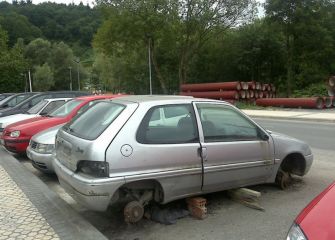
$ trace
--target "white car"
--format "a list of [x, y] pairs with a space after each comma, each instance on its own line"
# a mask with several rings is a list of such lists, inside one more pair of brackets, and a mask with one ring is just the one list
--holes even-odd
[[73, 98], [56, 98], [54, 99], [47, 99], [43, 100], [28, 110], [27, 113], [23, 114], [17, 114], [4, 117], [0, 118], [0, 136], [2, 133], [4, 128], [13, 123], [24, 120], [32, 118], [43, 115], [46, 115], [57, 108], [61, 106], [66, 102]]

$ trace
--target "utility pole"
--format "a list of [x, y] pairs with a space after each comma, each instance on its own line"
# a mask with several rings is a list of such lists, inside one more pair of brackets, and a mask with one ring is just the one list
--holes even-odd
[[79, 67], [80, 59], [78, 58], [75, 60], [73, 61], [77, 63], [77, 71], [78, 77], [77, 75], [78, 79], [78, 89], [80, 92], [80, 78]]
[[151, 38], [149, 35], [148, 42], [148, 57], [149, 73], [149, 81], [150, 91], [150, 95], [152, 95], [152, 82], [151, 67]]
[[70, 77], [70, 91], [72, 91], [72, 68], [70, 65], [69, 69]]
[[28, 72], [28, 76], [29, 82], [30, 92], [32, 92], [32, 86], [31, 77], [30, 68]]

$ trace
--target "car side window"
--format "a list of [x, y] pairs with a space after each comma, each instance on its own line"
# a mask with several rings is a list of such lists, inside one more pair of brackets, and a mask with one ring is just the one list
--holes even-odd
[[44, 115], [47, 114], [61, 106], [65, 103], [65, 100], [58, 100], [60, 101], [55, 101], [51, 102], [41, 111], [40, 115]]
[[170, 144], [189, 143], [198, 142], [198, 132], [195, 119], [193, 108], [191, 104], [184, 104], [182, 105], [169, 105], [157, 106], [150, 109], [145, 116], [142, 121], [137, 132], [136, 138], [139, 143], [150, 144]]
[[258, 128], [250, 121], [237, 111], [230, 106], [221, 104], [202, 103], [200, 104], [196, 104], [199, 113], [202, 126], [203, 130], [204, 138], [205, 142], [216, 142], [239, 141], [246, 141], [259, 140]]
[[43, 95], [36, 97], [32, 99], [28, 102], [22, 106], [20, 107], [24, 109], [26, 108], [29, 108], [34, 106], [41, 101], [45, 99], [47, 99], [51, 97], [51, 95]]

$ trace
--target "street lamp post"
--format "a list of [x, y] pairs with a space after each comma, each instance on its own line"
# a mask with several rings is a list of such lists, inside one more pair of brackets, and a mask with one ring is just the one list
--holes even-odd
[[25, 84], [24, 92], [27, 92], [27, 87], [28, 89], [27, 84], [27, 78], [26, 73], [22, 73], [19, 75], [23, 76]]
[[149, 81], [150, 91], [150, 95], [152, 95], [152, 82], [151, 67], [151, 38], [149, 35], [148, 40], [148, 57], [149, 73]]
[[75, 60], [73, 61], [77, 63], [77, 67], [78, 81], [78, 89], [80, 92], [80, 78], [79, 67], [80, 59], [78, 58]]
[[70, 91], [72, 91], [72, 68], [70, 65], [69, 69], [70, 77]]

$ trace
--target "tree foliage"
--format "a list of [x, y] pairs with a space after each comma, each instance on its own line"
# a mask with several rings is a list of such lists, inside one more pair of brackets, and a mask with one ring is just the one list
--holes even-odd
[[134, 59], [143, 59], [141, 64], [138, 62], [132, 64], [144, 65], [144, 60], [148, 58], [147, 53], [147, 49], [150, 45], [151, 52], [150, 56], [155, 73], [156, 78], [160, 82], [160, 87], [163, 92], [167, 92], [167, 85], [169, 85], [169, 78], [174, 71], [177, 71], [171, 76], [175, 79], [178, 78], [180, 83], [186, 82], [188, 78], [189, 66], [198, 50], [209, 40], [214, 29], [223, 31], [239, 23], [248, 21], [253, 15], [254, 0], [242, 0], [238, 1], [232, 0], [219, 1], [195, 0], [181, 1], [173, 0], [169, 1], [159, 0], [142, 0], [138, 1], [132, 0], [104, 0], [96, 2], [104, 9], [106, 17], [105, 21], [95, 37], [95, 46], [106, 55], [119, 57], [122, 55], [127, 58], [131, 55], [139, 55]]
[[0, 58], [0, 92], [15, 92], [24, 91], [25, 83], [22, 74], [27, 65], [27, 64], [23, 56], [23, 50], [20, 44], [16, 44], [13, 48], [9, 48], [7, 44], [8, 38], [6, 31], [3, 30], [0, 24], [0, 53], [1, 51]]

